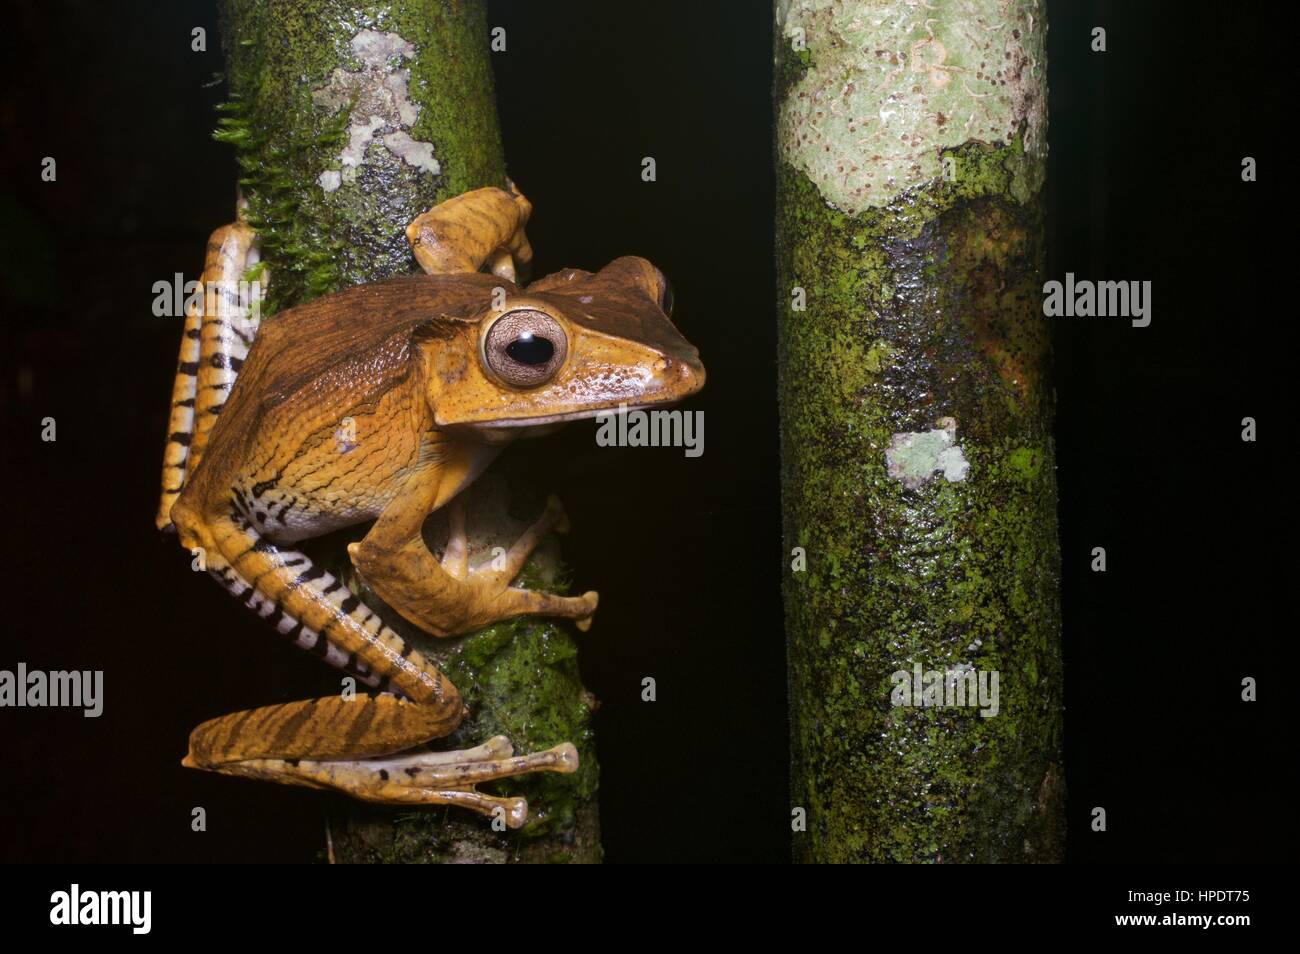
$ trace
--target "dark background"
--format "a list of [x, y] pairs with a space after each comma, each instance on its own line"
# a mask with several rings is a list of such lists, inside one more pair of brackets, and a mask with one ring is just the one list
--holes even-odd
[[[1275, 133], [1282, 77], [1264, 4], [1050, 2], [1050, 276], [1152, 280], [1155, 318], [1146, 330], [1099, 318], [1055, 321], [1067, 691], [1066, 756], [1072, 861], [1238, 861], [1275, 859], [1288, 751], [1270, 736], [1285, 671], [1271, 614], [1291, 498], [1276, 402], [1280, 325], [1293, 319], [1280, 247], [1269, 235], [1286, 174]], [[152, 529], [160, 455], [179, 324], [151, 316], [152, 282], [199, 271], [207, 232], [232, 218], [234, 167], [230, 149], [211, 140], [222, 64], [212, 3], [133, 4], [109, 15], [101, 3], [54, 0], [11, 12], [2, 43], [0, 222], [0, 469], [4, 514], [0, 577], [8, 585], [0, 634], [0, 668], [104, 669], [107, 708], [95, 721], [68, 710], [0, 710], [0, 850], [5, 860], [315, 860], [321, 848], [321, 801], [315, 793], [181, 770], [188, 729], [215, 714], [336, 690], [337, 678], [259, 626], [215, 585], [189, 572], [189, 555]], [[507, 28], [508, 53], [493, 55], [509, 170], [534, 202], [535, 275], [636, 252], [653, 260], [674, 280], [678, 322], [707, 362], [705, 456], [690, 460], [672, 448], [595, 451], [589, 423], [516, 450], [566, 502], [576, 531], [565, 544], [578, 586], [602, 591], [598, 623], [583, 640], [583, 674], [597, 695], [605, 844], [608, 860], [786, 860], [788, 821], [773, 307], [770, 3], [655, 2], [650, 4], [491, 2], [488, 23]], [[1239, 702], [1242, 676], [1260, 679], [1261, 702]], [[1238, 440], [1244, 415], [1260, 420], [1260, 444]], [[1240, 182], [1243, 155], [1259, 159], [1261, 182]], [[1088, 572], [1091, 547], [1107, 547], [1109, 572]], [[1088, 831], [1093, 805], [1107, 807], [1109, 832]], [[190, 52], [191, 27], [208, 28], [209, 52]], [[1107, 27], [1109, 52], [1089, 51], [1092, 26]], [[657, 678], [659, 702], [638, 701], [643, 676]], [[207, 808], [209, 832], [190, 832], [190, 809]], [[40, 442], [40, 418], [57, 418], [58, 442]], [[40, 182], [40, 159], [57, 158], [58, 182]], [[644, 155], [657, 158], [658, 182], [639, 180]]]

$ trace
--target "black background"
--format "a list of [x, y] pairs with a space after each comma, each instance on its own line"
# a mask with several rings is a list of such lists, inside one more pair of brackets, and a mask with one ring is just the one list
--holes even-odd
[[[1276, 858], [1288, 747], [1272, 738], [1287, 667], [1269, 607], [1279, 599], [1293, 480], [1276, 401], [1281, 326], [1293, 319], [1281, 246], [1269, 234], [1289, 171], [1276, 143], [1282, 74], [1268, 4], [1049, 2], [1049, 275], [1153, 281], [1154, 321], [1144, 330], [1113, 319], [1055, 322], [1071, 861], [1246, 861]], [[337, 678], [262, 628], [216, 586], [190, 572], [188, 555], [151, 526], [179, 325], [151, 315], [153, 282], [198, 273], [207, 232], [232, 218], [234, 166], [230, 149], [211, 140], [222, 62], [211, 3], [118, 4], [56, 0], [12, 11], [4, 36], [0, 197], [0, 450], [4, 500], [0, 668], [104, 669], [107, 707], [99, 720], [66, 710], [0, 710], [2, 858], [15, 861], [316, 860], [322, 848], [319, 795], [180, 769], [188, 729], [223, 712], [334, 691]], [[789, 836], [773, 308], [770, 3], [489, 3], [489, 25], [506, 27], [509, 51], [493, 56], [509, 171], [534, 202], [535, 275], [641, 253], [673, 278], [679, 325], [707, 363], [705, 456], [664, 449], [595, 449], [590, 423], [515, 450], [565, 501], [576, 530], [565, 544], [578, 586], [602, 591], [597, 625], [583, 639], [583, 676], [604, 704], [597, 718], [607, 860], [785, 861]], [[1260, 679], [1260, 703], [1238, 701], [1244, 675]], [[1088, 572], [1091, 547], [1107, 547], [1108, 573]], [[1261, 182], [1239, 181], [1244, 155], [1259, 159]], [[1260, 443], [1238, 439], [1244, 415], [1259, 419]], [[1092, 26], [1108, 28], [1108, 53], [1089, 51]], [[660, 701], [640, 703], [640, 679], [655, 676]], [[1089, 831], [1091, 807], [1107, 808], [1109, 832]], [[208, 29], [209, 52], [190, 52], [192, 27]], [[41, 157], [57, 158], [58, 182], [40, 182]], [[39, 441], [42, 417], [58, 419], [57, 443]], [[190, 809], [207, 808], [208, 832], [190, 832]], [[640, 159], [655, 156], [659, 181], [641, 182]]]

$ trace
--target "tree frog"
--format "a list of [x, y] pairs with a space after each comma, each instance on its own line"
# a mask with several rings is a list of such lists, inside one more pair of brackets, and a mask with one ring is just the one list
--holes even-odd
[[[540, 771], [573, 772], [578, 754], [570, 742], [518, 757], [504, 736], [463, 751], [433, 752], [424, 744], [452, 733], [467, 712], [454, 684], [331, 574], [313, 563], [293, 544], [349, 525], [374, 521], [365, 537], [348, 548], [353, 565], [378, 596], [409, 621], [435, 636], [452, 636], [523, 613], [569, 618], [586, 630], [597, 606], [596, 592], [565, 598], [509, 585], [548, 531], [566, 529], [564, 511], [555, 497], [497, 567], [470, 567], [461, 493], [507, 444], [610, 409], [673, 404], [699, 391], [706, 377], [698, 353], [672, 324], [670, 288], [661, 272], [644, 258], [620, 257], [595, 273], [569, 268], [522, 287], [514, 278], [532, 254], [524, 229], [532, 207], [512, 186], [485, 188], [443, 202], [412, 221], [406, 235], [423, 273], [343, 290], [259, 322], [229, 289], [259, 258], [255, 234], [241, 221], [213, 233], [202, 278], [207, 305], [188, 309], [175, 381], [157, 524], [193, 551], [201, 547], [208, 571], [234, 596], [294, 642], [377, 689], [374, 694], [323, 698], [239, 712], [203, 723], [191, 733], [186, 767], [334, 790], [379, 803], [457, 805], [520, 827], [528, 817], [525, 800], [481, 794], [475, 783]], [[450, 535], [441, 557], [429, 551], [419, 532], [428, 513], [448, 506]]]

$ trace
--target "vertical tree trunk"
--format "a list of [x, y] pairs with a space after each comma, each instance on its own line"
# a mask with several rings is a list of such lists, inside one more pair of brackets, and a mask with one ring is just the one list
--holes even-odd
[[[264, 320], [277, 321], [270, 313], [339, 288], [411, 271], [415, 267], [403, 234], [407, 222], [436, 203], [472, 188], [505, 184], [505, 169], [495, 107], [484, 4], [479, 0], [224, 0], [223, 27], [231, 99], [217, 137], [236, 145], [248, 218], [257, 230], [270, 277]], [[497, 833], [480, 817], [450, 810], [380, 810], [338, 799], [330, 828], [333, 856], [339, 861], [599, 861], [600, 849], [595, 792], [598, 774], [590, 725], [590, 701], [578, 678], [574, 641], [566, 630], [546, 621], [519, 620], [435, 645], [365, 591], [387, 622], [429, 653], [456, 683], [473, 712], [452, 742], [469, 746], [497, 733], [508, 735], [518, 751], [533, 751], [570, 739], [580, 750], [581, 770], [574, 776], [538, 775], [500, 783], [498, 790], [527, 796], [531, 822], [518, 832]], [[487, 482], [469, 501], [472, 553], [505, 542], [542, 509], [543, 495], [526, 485], [508, 498], [502, 480]], [[560, 587], [560, 567], [552, 546], [524, 570], [527, 584]], [[359, 589], [340, 540], [330, 539], [313, 554], [341, 572]]]
[[[795, 551], [784, 589], [792, 721], [792, 800], [806, 812], [806, 830], [794, 833], [795, 858], [807, 861], [1060, 861], [1063, 853], [1062, 694], [1056, 506], [1048, 329], [1041, 311], [1046, 104], [1043, 0], [776, 0], [777, 222], [783, 517], [787, 552]], [[918, 668], [951, 686], [970, 670], [998, 673], [998, 713], [983, 718], [980, 708], [898, 704], [934, 700], [900, 694]]]

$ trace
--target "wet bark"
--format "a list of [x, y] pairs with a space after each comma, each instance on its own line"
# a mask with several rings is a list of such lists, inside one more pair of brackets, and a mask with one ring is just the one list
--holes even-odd
[[[777, 248], [783, 531], [790, 566], [784, 586], [792, 731], [792, 787], [795, 859], [828, 862], [1055, 862], [1063, 856], [1062, 697], [1057, 526], [1048, 330], [1042, 311], [1046, 72], [1042, 0], [934, 0], [924, 5], [888, 0], [776, 0]], [[970, 683], [998, 676], [997, 705], [933, 705], [963, 701], [944, 689]]]
[[[277, 321], [274, 312], [344, 287], [416, 270], [403, 234], [407, 222], [436, 203], [473, 188], [505, 185], [505, 166], [496, 114], [484, 3], [471, 0], [224, 0], [223, 32], [230, 97], [216, 136], [236, 147], [248, 219], [258, 232], [270, 280], [263, 320]], [[360, 531], [316, 542], [312, 556], [340, 572], [390, 624], [435, 659], [461, 690], [473, 714], [448, 743], [461, 748], [504, 733], [522, 753], [570, 740], [579, 748], [581, 767], [577, 775], [536, 775], [483, 787], [495, 792], [525, 795], [530, 803], [530, 822], [517, 832], [497, 832], [478, 815], [442, 808], [385, 810], [338, 798], [331, 804], [331, 857], [340, 862], [542, 861], [589, 862], [601, 860], [595, 795], [598, 776], [590, 719], [591, 701], [577, 675], [576, 646], [567, 626], [524, 619], [435, 644], [378, 601], [351, 572], [344, 548]], [[469, 501], [471, 551], [476, 557], [510, 541], [541, 509], [545, 497], [526, 481], [486, 480]], [[564, 589], [562, 568], [553, 542], [526, 566], [521, 584]], [[435, 546], [446, 538], [436, 516], [424, 530]]]

